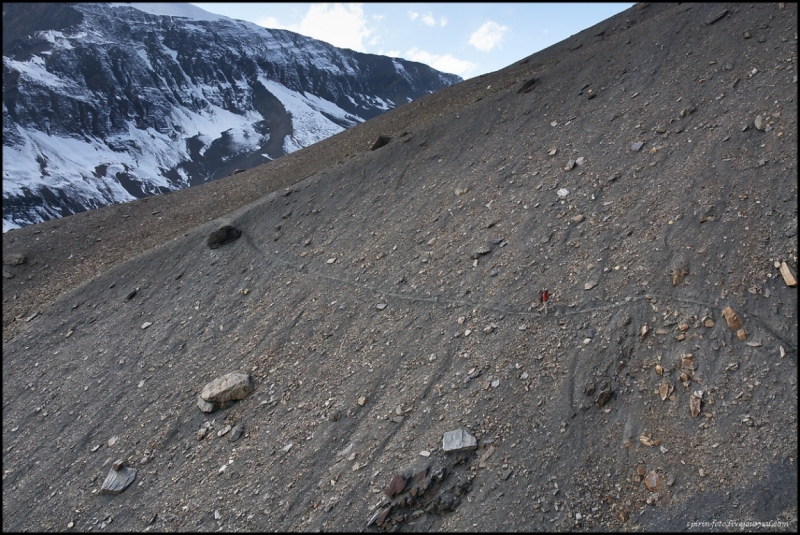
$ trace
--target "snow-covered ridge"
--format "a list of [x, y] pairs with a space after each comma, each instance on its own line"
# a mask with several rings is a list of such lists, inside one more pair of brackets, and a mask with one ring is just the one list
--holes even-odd
[[460, 80], [413, 62], [344, 50], [288, 31], [274, 30], [212, 14], [189, 4], [124, 4], [78, 3], [69, 7], [82, 13], [82, 23], [66, 28], [45, 30], [16, 41], [11, 54], [4, 56], [3, 145], [3, 231], [93, 208], [194, 185], [231, 174], [234, 169], [251, 167], [312, 144], [390, 109]]
[[215, 21], [222, 20], [231, 21], [235, 20], [224, 16], [211, 13], [189, 3], [110, 3], [110, 7], [127, 7], [136, 9], [146, 13], [159, 16], [180, 17], [198, 20], [209, 21]]

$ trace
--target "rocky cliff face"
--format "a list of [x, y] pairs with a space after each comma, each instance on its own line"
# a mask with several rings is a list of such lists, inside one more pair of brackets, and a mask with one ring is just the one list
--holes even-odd
[[273, 30], [211, 14], [187, 4], [135, 5], [90, 3], [82, 4], [3, 4], [3, 217], [5, 230], [90, 209], [195, 185], [231, 174], [236, 168], [249, 168], [304, 147], [461, 79], [418, 63], [346, 50], [284, 30]]

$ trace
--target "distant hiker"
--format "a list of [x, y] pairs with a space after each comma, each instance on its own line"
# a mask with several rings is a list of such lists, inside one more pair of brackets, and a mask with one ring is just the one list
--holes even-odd
[[549, 292], [546, 288], [539, 291], [539, 299], [542, 304], [542, 309], [546, 315], [548, 308], [548, 303], [550, 296]]

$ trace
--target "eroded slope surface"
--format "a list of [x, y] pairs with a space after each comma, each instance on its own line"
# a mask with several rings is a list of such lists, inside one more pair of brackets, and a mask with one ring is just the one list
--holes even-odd
[[[4, 316], [26, 294], [36, 309], [16, 308], [18, 320], [3, 325], [3, 529], [240, 530], [678, 530], [700, 521], [761, 521], [783, 530], [797, 529], [797, 295], [773, 263], [784, 262], [797, 274], [797, 183], [796, 4], [661, 4], [633, 9], [496, 73], [447, 88], [290, 156], [280, 174], [278, 162], [214, 183], [225, 210], [188, 190], [132, 206], [141, 216], [106, 212], [63, 219], [56, 235], [48, 223], [10, 233], [3, 250], [29, 256], [4, 283]], [[66, 281], [71, 232], [112, 240], [106, 267], [81, 261], [88, 283], [35, 293], [43, 279]], [[211, 415], [197, 410], [197, 394], [212, 379], [237, 369], [251, 373], [253, 394]], [[118, 458], [139, 471], [132, 486], [116, 497], [97, 493], [113, 461]], [[478, 438], [478, 450], [453, 455], [442, 452], [442, 435], [460, 427]], [[385, 491], [396, 475], [418, 476], [419, 490], [388, 498]], [[209, 249], [207, 236], [227, 223], [242, 231], [239, 240]], [[149, 212], [180, 213], [206, 203], [214, 217], [160, 219]], [[548, 315], [538, 311], [537, 291], [544, 286], [554, 295]], [[741, 340], [721, 312], [729, 306], [744, 322]], [[160, 236], [141, 254], [128, 253], [145, 232]], [[245, 431], [235, 443], [217, 432], [238, 423]], [[380, 133], [392, 139], [382, 148], [369, 150]], [[89, 228], [103, 216], [104, 229]]]

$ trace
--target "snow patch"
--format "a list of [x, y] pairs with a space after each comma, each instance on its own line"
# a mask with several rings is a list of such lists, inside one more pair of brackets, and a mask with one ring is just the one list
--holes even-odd
[[331, 102], [310, 94], [303, 95], [287, 88], [281, 84], [259, 76], [258, 81], [280, 101], [292, 118], [293, 135], [285, 137], [283, 149], [287, 154], [293, 152], [344, 130], [344, 128], [328, 119], [322, 112], [352, 124], [363, 122], [362, 118], [349, 114]]
[[7, 69], [17, 71], [23, 77], [49, 87], [54, 88], [62, 88], [67, 86], [67, 83], [55, 75], [47, 71], [45, 67], [45, 59], [39, 56], [32, 56], [29, 61], [25, 62], [16, 61], [4, 56], [3, 63]]
[[[146, 50], [142, 49], [137, 49], [136, 52], [139, 57], [144, 61], [150, 71], [154, 71], [152, 64], [151, 64], [148, 56]], [[162, 81], [163, 83], [163, 79], [162, 77]]]

